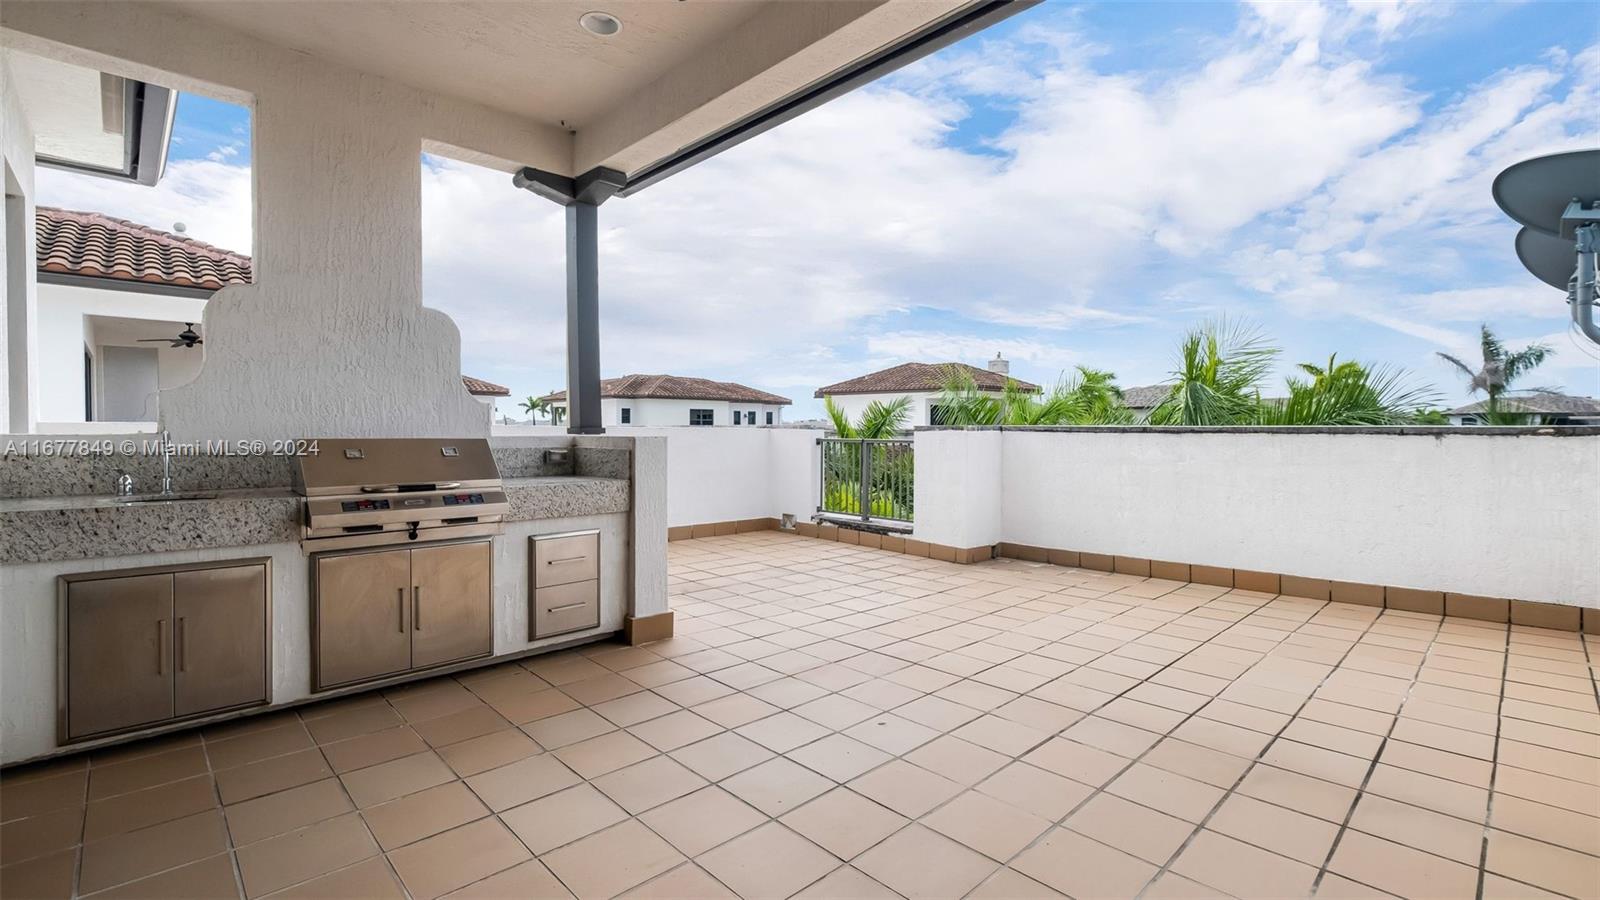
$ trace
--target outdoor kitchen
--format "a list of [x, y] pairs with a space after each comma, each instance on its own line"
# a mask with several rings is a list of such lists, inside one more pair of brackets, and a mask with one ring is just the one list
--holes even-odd
[[0, 695], [7, 764], [497, 662], [631, 630], [632, 438], [530, 439], [492, 448], [486, 438], [299, 441], [296, 456], [207, 456], [170, 442], [128, 439], [135, 447], [168, 451], [150, 456], [107, 455], [5, 456], [0, 528], [6, 600], [0, 619], [4, 640]]

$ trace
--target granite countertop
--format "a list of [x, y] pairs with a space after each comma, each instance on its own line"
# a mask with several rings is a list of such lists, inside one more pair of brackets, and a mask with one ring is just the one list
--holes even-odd
[[[299, 541], [301, 498], [286, 487], [211, 491], [193, 495], [179, 492], [179, 500], [151, 503], [128, 503], [121, 498], [102, 496], [54, 496], [0, 500], [0, 564], [10, 564], [132, 555], [214, 547], [245, 547]], [[548, 476], [504, 479], [510, 507], [507, 522], [627, 512], [631, 491], [627, 478]]]

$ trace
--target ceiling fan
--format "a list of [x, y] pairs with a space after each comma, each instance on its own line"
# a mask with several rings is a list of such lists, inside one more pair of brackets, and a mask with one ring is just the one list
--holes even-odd
[[203, 343], [203, 339], [193, 330], [193, 323], [184, 323], [187, 327], [174, 338], [139, 339], [140, 342], [161, 342], [170, 341], [171, 348], [192, 348]]

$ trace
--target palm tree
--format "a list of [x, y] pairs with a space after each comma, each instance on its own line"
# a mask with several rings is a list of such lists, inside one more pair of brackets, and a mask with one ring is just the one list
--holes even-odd
[[[1509, 424], [1522, 424], [1527, 418], [1526, 414], [1503, 410], [1500, 405], [1502, 396], [1515, 390], [1513, 386], [1517, 380], [1542, 364], [1553, 352], [1553, 348], [1541, 343], [1535, 343], [1515, 352], [1509, 352], [1485, 322], [1481, 327], [1480, 342], [1481, 368], [1475, 370], [1456, 356], [1438, 351], [1438, 356], [1455, 366], [1469, 380], [1469, 394], [1486, 393], [1488, 398], [1485, 422], [1492, 425]], [[1555, 392], [1550, 388], [1531, 388], [1522, 390], [1549, 393]]]
[[1271, 370], [1278, 352], [1253, 326], [1219, 320], [1201, 324], [1187, 333], [1180, 345], [1179, 366], [1173, 373], [1171, 393], [1152, 410], [1148, 421], [1153, 425], [1209, 426], [1252, 424], [1257, 421], [1260, 404], [1259, 386]]
[[963, 369], [951, 367], [936, 406], [941, 424], [959, 426], [1017, 425], [1074, 425], [1125, 424], [1132, 421], [1131, 414], [1122, 403], [1122, 393], [1111, 372], [1078, 366], [1073, 374], [1064, 374], [1049, 393], [1025, 390], [1009, 379], [999, 393], [980, 390], [970, 373]]
[[1382, 367], [1372, 368], [1353, 361], [1338, 362], [1334, 354], [1325, 366], [1307, 363], [1299, 364], [1298, 368], [1311, 377], [1309, 381], [1291, 376], [1287, 380], [1288, 394], [1286, 398], [1261, 402], [1257, 423], [1265, 425], [1363, 426], [1408, 424], [1416, 421], [1429, 404], [1438, 401], [1437, 392], [1430, 387], [1408, 386], [1404, 371]]
[[545, 399], [529, 395], [518, 404], [518, 408], [528, 413], [531, 419], [536, 422], [539, 415], [549, 410], [549, 402]]
[[843, 409], [838, 406], [831, 396], [824, 398], [825, 410], [838, 437], [848, 439], [888, 439], [905, 430], [910, 411], [911, 397], [901, 397], [891, 402], [873, 401], [866, 406], [856, 423], [852, 423]]

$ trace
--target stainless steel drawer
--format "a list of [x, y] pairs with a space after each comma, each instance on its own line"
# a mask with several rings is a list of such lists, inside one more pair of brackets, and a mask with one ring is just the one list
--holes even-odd
[[599, 583], [595, 580], [536, 589], [534, 593], [533, 638], [539, 638], [598, 626], [599, 621]]
[[598, 578], [599, 533], [582, 533], [564, 536], [533, 539], [534, 546], [533, 587], [540, 588], [592, 580]]

